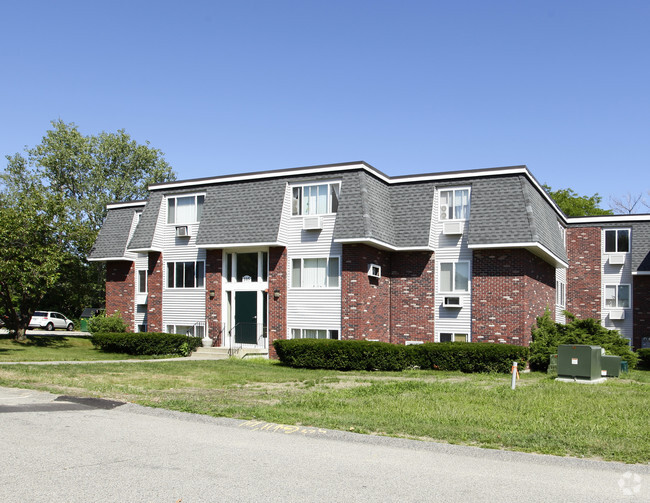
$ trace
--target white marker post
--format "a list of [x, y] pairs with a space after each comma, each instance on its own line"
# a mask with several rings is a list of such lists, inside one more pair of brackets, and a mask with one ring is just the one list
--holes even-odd
[[516, 380], [518, 377], [518, 364], [516, 361], [514, 362], [511, 370], [512, 374], [511, 388], [513, 391], [516, 387]]

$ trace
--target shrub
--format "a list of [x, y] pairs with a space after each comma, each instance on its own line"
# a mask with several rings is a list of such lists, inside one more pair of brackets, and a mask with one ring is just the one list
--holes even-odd
[[102, 333], [125, 333], [128, 327], [122, 318], [119, 312], [117, 312], [107, 317], [105, 312], [93, 317], [88, 320], [88, 329], [91, 334]]
[[636, 353], [638, 358], [638, 362], [635, 368], [642, 370], [650, 370], [650, 348], [646, 348], [644, 349], [639, 349]]
[[532, 330], [532, 337], [533, 341], [530, 346], [530, 366], [532, 370], [547, 371], [550, 355], [557, 352], [558, 344], [577, 344], [596, 345], [602, 347], [608, 354], [620, 356], [623, 360], [627, 361], [630, 368], [634, 368], [637, 361], [637, 356], [630, 348], [628, 340], [622, 336], [617, 330], [610, 330], [602, 326], [599, 321], [592, 319], [579, 319], [569, 313], [564, 312], [571, 322], [565, 325], [552, 321], [548, 309], [543, 316], [537, 318], [537, 324]]
[[187, 356], [201, 344], [201, 338], [197, 337], [189, 337], [184, 335], [146, 332], [147, 333], [100, 333], [94, 334], [91, 340], [94, 346], [106, 352], [119, 353], [123, 353], [133, 355], [176, 355]]
[[278, 357], [283, 363], [293, 367], [341, 370], [366, 370], [399, 371], [416, 366], [423, 369], [458, 370], [465, 372], [510, 372], [513, 360], [524, 366], [528, 356], [528, 348], [510, 345], [471, 343], [431, 343], [419, 345], [406, 346], [377, 342], [298, 339], [296, 340], [275, 340], [274, 345]]

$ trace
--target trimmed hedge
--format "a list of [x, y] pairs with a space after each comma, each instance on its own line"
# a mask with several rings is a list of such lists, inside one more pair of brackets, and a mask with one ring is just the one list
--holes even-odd
[[173, 355], [188, 356], [195, 349], [201, 345], [201, 337], [190, 337], [183, 335], [162, 333], [144, 332], [142, 333], [100, 333], [94, 334], [91, 340], [94, 346], [105, 352], [118, 353], [123, 353], [131, 355]]
[[643, 348], [645, 349], [640, 349], [636, 351], [638, 358], [638, 362], [635, 368], [642, 370], [650, 370], [650, 348]]
[[406, 346], [379, 342], [302, 339], [274, 341], [275, 350], [281, 362], [292, 367], [337, 370], [399, 371], [417, 366], [421, 369], [459, 371], [468, 373], [479, 372], [489, 372], [510, 373], [513, 361], [518, 361], [522, 369], [528, 357], [528, 348], [514, 345], [477, 343], [430, 343]]

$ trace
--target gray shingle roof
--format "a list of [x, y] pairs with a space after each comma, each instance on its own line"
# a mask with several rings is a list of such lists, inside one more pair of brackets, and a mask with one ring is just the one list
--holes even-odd
[[112, 258], [120, 258], [124, 257], [136, 207], [123, 208], [109, 209], [104, 222], [96, 240], [89, 254], [89, 259], [93, 259], [98, 260]]
[[391, 200], [394, 230], [394, 243], [396, 247], [411, 248], [423, 248], [428, 246], [431, 223], [432, 210], [435, 188], [435, 183], [424, 183], [410, 184], [402, 184], [391, 187]]
[[650, 272], [650, 222], [635, 222], [632, 226], [632, 272]]
[[273, 243], [277, 242], [286, 185], [286, 179], [267, 179], [263, 180], [216, 185], [208, 187], [204, 204], [202, 218], [197, 237], [197, 245], [216, 245], [242, 243]]
[[132, 238], [127, 247], [133, 250], [147, 250], [151, 249], [162, 200], [162, 193], [152, 192], [140, 218], [140, 220]]
[[469, 236], [468, 242], [470, 246], [515, 243], [538, 243], [548, 249], [559, 259], [566, 262], [567, 256], [564, 247], [556, 213], [549, 204], [524, 176], [510, 176], [506, 177], [476, 179], [472, 183]]

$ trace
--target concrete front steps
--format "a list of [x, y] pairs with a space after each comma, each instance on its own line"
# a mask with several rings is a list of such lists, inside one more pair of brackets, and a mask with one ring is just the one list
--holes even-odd
[[207, 348], [203, 347], [199, 347], [191, 354], [190, 358], [198, 360], [217, 360], [228, 359], [230, 356], [229, 350], [234, 358], [268, 357], [268, 349], [244, 348], [233, 348], [231, 351], [229, 348], [217, 347], [211, 347]]

